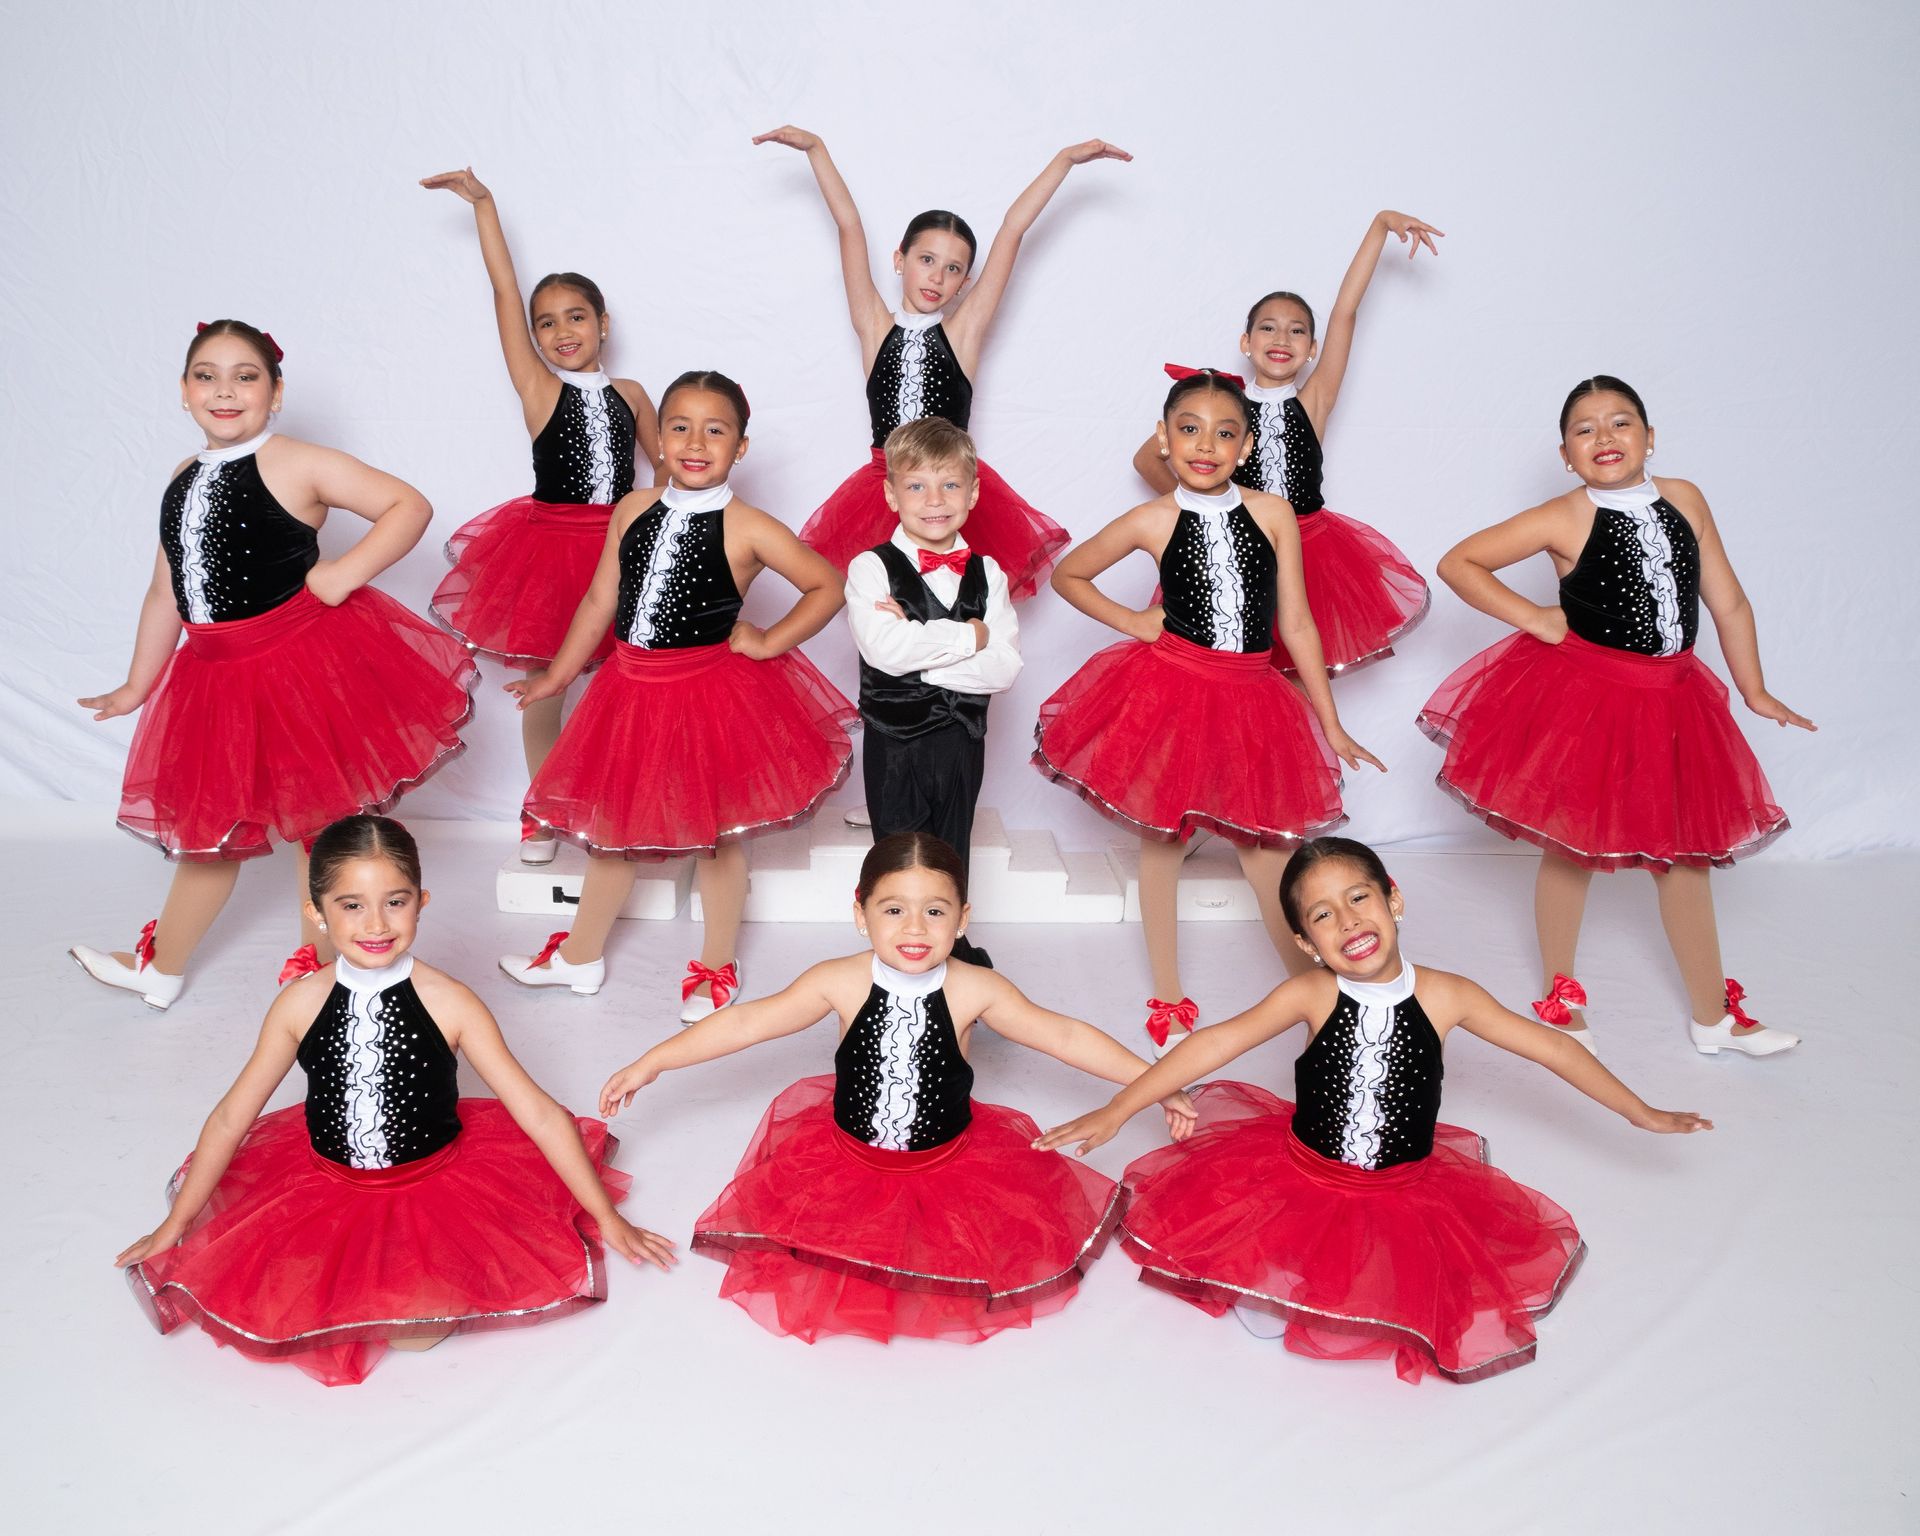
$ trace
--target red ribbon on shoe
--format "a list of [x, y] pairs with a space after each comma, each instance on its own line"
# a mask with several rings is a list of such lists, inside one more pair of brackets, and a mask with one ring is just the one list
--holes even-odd
[[1172, 1025], [1178, 1024], [1183, 1032], [1191, 1033], [1198, 1017], [1198, 1006], [1192, 999], [1184, 997], [1176, 1003], [1169, 1003], [1153, 997], [1148, 1000], [1149, 1016], [1146, 1025], [1147, 1034], [1156, 1046], [1163, 1046], [1167, 1043]]
[[570, 931], [559, 931], [551, 934], [541, 949], [529, 960], [529, 968], [536, 968], [545, 964], [555, 955], [565, 941], [570, 935]]
[[1726, 1005], [1728, 1014], [1733, 1018], [1737, 1027], [1754, 1028], [1761, 1027], [1759, 1021], [1748, 1015], [1740, 1005], [1746, 995], [1743, 987], [1734, 978], [1726, 978]]
[[963, 575], [968, 563], [970, 551], [963, 549], [957, 549], [944, 554], [922, 548], [918, 552], [919, 571], [924, 575], [944, 568]]
[[1570, 1025], [1572, 1016], [1570, 1007], [1585, 1007], [1589, 1001], [1584, 987], [1572, 978], [1556, 972], [1548, 998], [1531, 1003], [1533, 1010], [1541, 1021], [1563, 1027]]
[[303, 976], [318, 971], [321, 967], [317, 957], [317, 950], [315, 944], [307, 943], [299, 947], [286, 961], [280, 971], [277, 980], [279, 986]]
[[725, 1007], [738, 988], [737, 962], [730, 962], [717, 970], [709, 968], [695, 960], [688, 963], [687, 974], [682, 983], [683, 1002], [691, 999], [695, 991], [704, 984], [709, 986], [711, 998], [716, 1010]]
[[155, 936], [157, 925], [157, 920], [150, 920], [144, 925], [134, 948], [137, 963], [135, 969], [140, 971], [152, 963], [155, 953]]
[[1244, 378], [1239, 375], [1211, 368], [1195, 368], [1169, 363], [1164, 366], [1164, 371], [1168, 377], [1176, 381], [1204, 374], [1224, 380], [1243, 390], [1246, 388]]

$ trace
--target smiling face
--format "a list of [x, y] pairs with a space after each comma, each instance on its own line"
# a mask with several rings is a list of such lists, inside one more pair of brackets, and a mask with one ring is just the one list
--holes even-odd
[[972, 259], [972, 251], [965, 239], [950, 231], [933, 229], [917, 234], [908, 248], [894, 252], [894, 271], [901, 276], [904, 308], [915, 313], [935, 313], [955, 299], [965, 283]]
[[393, 859], [376, 854], [344, 860], [337, 868], [319, 906], [307, 904], [308, 917], [322, 926], [339, 955], [351, 964], [375, 970], [393, 964], [409, 951], [415, 938], [419, 916], [430, 898]]
[[234, 335], [216, 335], [196, 348], [181, 382], [181, 399], [205, 435], [210, 450], [248, 441], [265, 430], [281, 402], [283, 383], [273, 379], [257, 351], [244, 340]]
[[970, 909], [961, 902], [952, 876], [919, 865], [880, 876], [863, 903], [855, 904], [856, 923], [883, 963], [905, 973], [918, 974], [933, 970], [948, 959], [959, 935], [964, 932]]
[[1318, 344], [1313, 338], [1311, 317], [1299, 303], [1289, 299], [1271, 299], [1256, 309], [1251, 328], [1241, 339], [1241, 346], [1253, 365], [1256, 382], [1264, 387], [1279, 387], [1293, 380], [1317, 354]]
[[571, 372], [590, 372], [598, 369], [607, 327], [607, 316], [597, 312], [590, 298], [580, 290], [562, 283], [551, 283], [539, 290], [531, 301], [531, 331], [538, 350], [548, 365]]
[[1212, 494], [1224, 488], [1249, 451], [1248, 421], [1238, 399], [1218, 388], [1188, 392], [1179, 397], [1158, 428], [1160, 446], [1168, 451], [1167, 463], [1179, 482], [1191, 490]]
[[675, 485], [686, 490], [706, 489], [723, 483], [747, 449], [748, 439], [742, 433], [736, 406], [726, 395], [709, 389], [685, 387], [672, 391], [662, 403], [660, 417], [662, 457]]
[[1317, 956], [1334, 973], [1357, 982], [1387, 982], [1399, 976], [1403, 967], [1398, 948], [1398, 921], [1404, 909], [1398, 890], [1383, 890], [1369, 872], [1349, 859], [1329, 858], [1314, 864], [1303, 876], [1297, 891], [1299, 926], [1296, 941], [1306, 953]]
[[1646, 460], [1653, 446], [1653, 434], [1630, 399], [1616, 392], [1603, 390], [1584, 396], [1572, 406], [1563, 435], [1561, 449], [1563, 460], [1586, 484], [1596, 489], [1640, 485], [1646, 477]]
[[887, 504], [898, 516], [903, 529], [914, 544], [941, 553], [950, 552], [980, 493], [978, 478], [957, 462], [925, 464], [897, 471], [890, 466], [883, 484]]

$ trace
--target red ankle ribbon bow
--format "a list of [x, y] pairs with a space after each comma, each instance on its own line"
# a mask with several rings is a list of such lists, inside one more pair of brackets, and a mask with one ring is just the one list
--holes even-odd
[[570, 931], [560, 931], [551, 934], [539, 952], [532, 957], [529, 963], [529, 968], [536, 968], [545, 964], [553, 958], [564, 942], [570, 935]]
[[283, 965], [277, 979], [279, 986], [284, 984], [321, 969], [317, 956], [317, 950], [315, 944], [307, 943], [296, 949]]
[[1236, 374], [1209, 368], [1195, 368], [1169, 363], [1164, 366], [1164, 371], [1168, 377], [1176, 381], [1204, 374], [1229, 382], [1237, 388], [1244, 390], [1246, 386], [1244, 378]]
[[1573, 978], [1556, 972], [1547, 998], [1532, 1003], [1533, 1010], [1541, 1021], [1563, 1027], [1571, 1024], [1571, 1007], [1585, 1007], [1589, 999], [1583, 987]]
[[942, 554], [922, 547], [918, 552], [919, 571], [924, 575], [944, 568], [963, 575], [968, 563], [970, 550], [958, 549]]
[[1172, 1024], [1178, 1024], [1183, 1032], [1191, 1033], [1198, 1016], [1198, 1006], [1189, 998], [1184, 997], [1176, 1003], [1168, 1003], [1155, 997], [1148, 1000], [1149, 1016], [1146, 1025], [1147, 1032], [1156, 1046], [1164, 1046], [1167, 1042]]
[[1728, 1013], [1734, 1020], [1737, 1027], [1756, 1028], [1760, 1027], [1759, 1021], [1748, 1015], [1740, 1005], [1746, 995], [1743, 987], [1734, 978], [1726, 978], [1726, 1005]]
[[688, 962], [687, 973], [681, 984], [683, 1002], [691, 999], [695, 991], [703, 984], [709, 985], [711, 998], [716, 1010], [725, 1007], [738, 988], [737, 962], [730, 962], [717, 970], [706, 967], [696, 960]]
[[144, 969], [153, 962], [155, 951], [155, 936], [157, 925], [157, 919], [148, 921], [142, 929], [134, 949], [137, 962], [136, 970]]

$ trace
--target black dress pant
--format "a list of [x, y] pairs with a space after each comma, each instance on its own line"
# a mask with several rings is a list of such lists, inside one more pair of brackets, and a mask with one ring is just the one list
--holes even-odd
[[[973, 738], [960, 725], [950, 725], [914, 738], [899, 739], [874, 730], [870, 724], [863, 733], [863, 779], [874, 840], [899, 832], [926, 831], [947, 841], [959, 854], [963, 870], [969, 868], [971, 834], [984, 772], [984, 738]], [[955, 947], [955, 957], [977, 964], [989, 964], [985, 953], [963, 936]]]

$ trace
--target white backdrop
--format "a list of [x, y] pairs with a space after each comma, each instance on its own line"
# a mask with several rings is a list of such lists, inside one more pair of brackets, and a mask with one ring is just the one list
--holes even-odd
[[[193, 321], [234, 314], [269, 327], [288, 350], [286, 431], [349, 450], [420, 485], [437, 508], [432, 532], [381, 585], [422, 609], [460, 521], [530, 486], [526, 437], [500, 361], [468, 207], [415, 178], [470, 161], [498, 195], [523, 279], [571, 266], [602, 282], [618, 327], [610, 365], [655, 390], [682, 368], [717, 366], [742, 380], [756, 409], [742, 492], [797, 525], [867, 450], [857, 349], [844, 315], [832, 231], [802, 156], [747, 140], [786, 120], [822, 133], [862, 205], [878, 265], [920, 207], [955, 207], [989, 240], [1005, 205], [1061, 144], [1100, 134], [1138, 158], [1076, 170], [1028, 242], [979, 376], [974, 429], [988, 458], [1080, 537], [1142, 496], [1128, 460], [1152, 422], [1166, 360], [1231, 364], [1246, 304], [1276, 285], [1302, 290], [1323, 313], [1372, 212], [1394, 205], [1449, 231], [1438, 261], [1383, 258], [1329, 442], [1329, 503], [1388, 531], [1425, 571], [1462, 534], [1563, 488], [1553, 425], [1565, 389], [1596, 369], [1636, 383], [1660, 432], [1657, 468], [1703, 485], [1758, 613], [1770, 686], [1824, 727], [1811, 739], [1745, 719], [1796, 833], [1781, 849], [1804, 857], [1920, 841], [1906, 776], [1920, 751], [1911, 705], [1916, 647], [1907, 596], [1920, 539], [1904, 496], [1915, 445], [1912, 391], [1916, 13], [1906, 5], [1480, 5], [710, 6], [77, 4], [8, 16], [0, 274], [3, 488], [12, 543], [0, 606], [0, 794], [113, 801], [132, 721], [95, 726], [70, 701], [122, 680], [167, 469], [198, 446], [174, 391]], [[1337, 686], [1345, 721], [1394, 771], [1348, 781], [1355, 832], [1380, 841], [1470, 835], [1472, 825], [1430, 786], [1438, 755], [1410, 723], [1429, 688], [1500, 629], [1444, 592], [1399, 657]], [[1037, 703], [1109, 635], [1046, 593], [1023, 609], [1026, 676], [994, 710], [986, 801], [1076, 847], [1099, 847], [1111, 829], [1024, 766]], [[516, 725], [492, 671], [465, 758], [407, 803], [422, 814], [508, 818], [524, 786]], [[853, 652], [838, 622], [808, 650], [851, 693]], [[776, 614], [789, 594], [767, 577], [749, 613]], [[1143, 599], [1153, 577], [1141, 559], [1115, 589]], [[365, 526], [342, 515], [324, 536], [334, 550]], [[1536, 595], [1551, 589], [1544, 559], [1519, 579]]]

